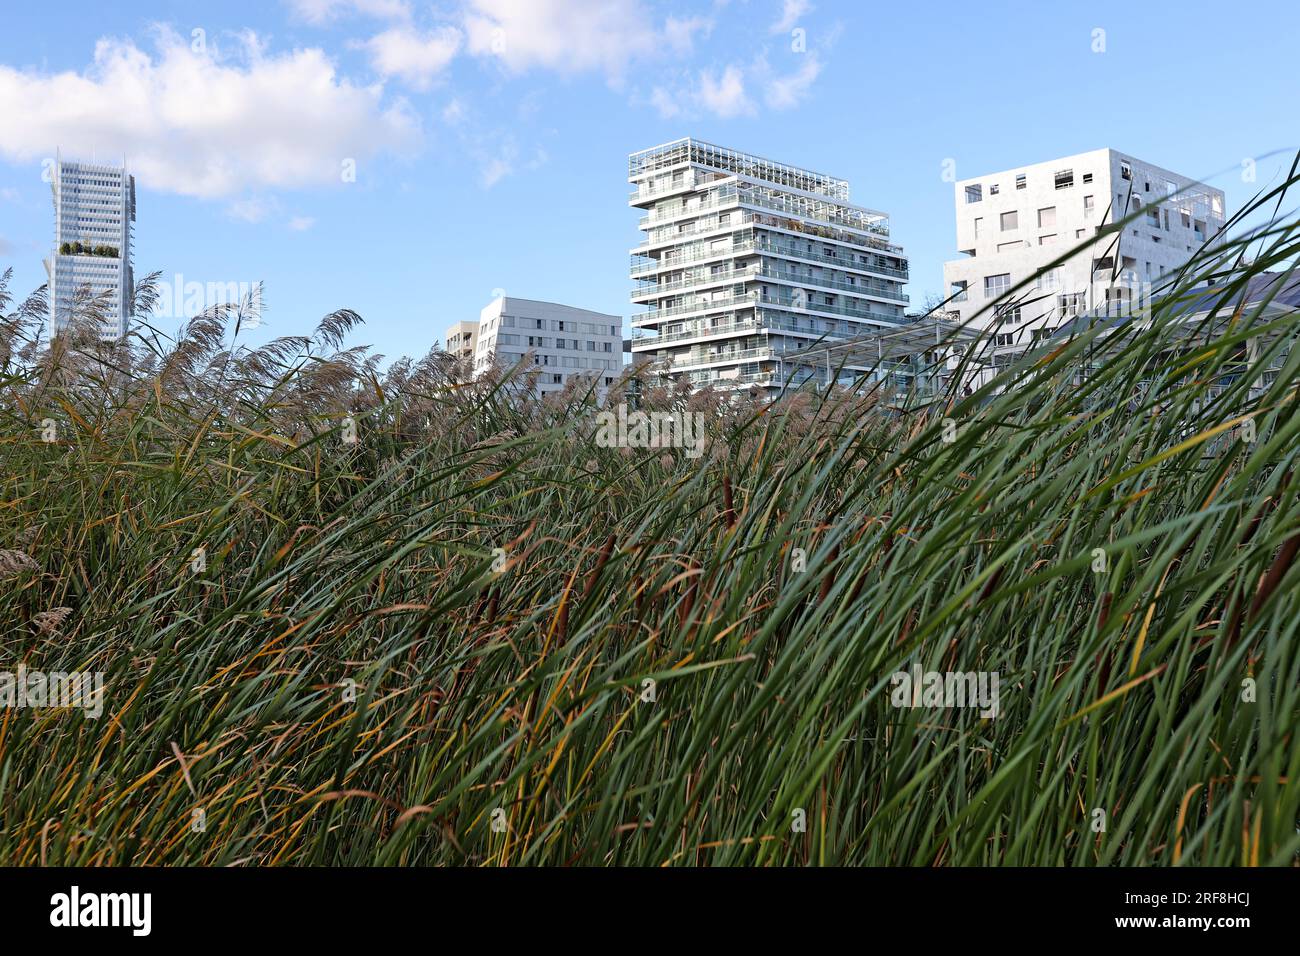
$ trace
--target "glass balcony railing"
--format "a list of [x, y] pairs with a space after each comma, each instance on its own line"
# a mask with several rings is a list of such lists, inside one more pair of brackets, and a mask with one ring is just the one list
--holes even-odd
[[868, 262], [861, 262], [862, 252], [856, 252], [851, 247], [831, 247], [837, 250], [831, 255], [806, 249], [791, 242], [781, 242], [764, 237], [757, 240], [757, 251], [798, 258], [803, 260], [831, 264], [844, 268], [859, 271], [867, 271], [908, 279], [908, 268], [889, 266], [868, 250], [862, 250], [868, 254]]
[[684, 251], [677, 250], [658, 258], [635, 252], [630, 259], [630, 274], [633, 278], [698, 262], [734, 257], [756, 252], [798, 259], [802, 261], [828, 264], [847, 270], [894, 277], [905, 280], [909, 277], [909, 268], [888, 266], [872, 253], [867, 262], [860, 261], [863, 253], [855, 253], [851, 247], [834, 247], [844, 252], [829, 255], [799, 247], [792, 243], [775, 242], [768, 238], [756, 236], [753, 229], [745, 229], [737, 235], [733, 234], [733, 244], [725, 249], [716, 249], [700, 246]]
[[648, 335], [643, 330], [635, 330], [632, 336], [634, 352], [640, 347], [645, 350], [655, 347], [660, 343], [668, 343], [715, 335], [729, 335], [757, 331], [759, 326], [754, 319], [743, 320], [704, 326], [698, 326], [673, 332], [661, 333], [655, 336]]
[[742, 295], [683, 304], [659, 309], [652, 309], [633, 317], [635, 322], [657, 322], [676, 316], [701, 312], [733, 310], [738, 307], [752, 306], [756, 300], [755, 293], [746, 293]]
[[852, 283], [841, 280], [769, 268], [765, 268], [760, 273], [761, 277], [775, 279], [820, 288], [831, 288], [851, 293], [887, 298], [902, 303], [910, 302], [910, 297], [897, 289], [856, 282]]
[[758, 265], [728, 269], [716, 272], [701, 272], [662, 283], [650, 282], [641, 282], [631, 295], [634, 300], [650, 296], [655, 296], [688, 289], [693, 287], [711, 285], [722, 283], [746, 281], [759, 275], [760, 270]]
[[903, 317], [895, 314], [879, 312], [874, 310], [853, 308], [846, 306], [813, 302], [810, 297], [802, 299], [791, 296], [779, 296], [770, 294], [759, 299], [759, 304], [793, 310], [835, 314], [895, 324], [903, 321]]

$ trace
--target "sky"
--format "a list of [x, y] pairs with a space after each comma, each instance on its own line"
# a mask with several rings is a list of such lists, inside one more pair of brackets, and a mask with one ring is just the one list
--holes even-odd
[[[942, 262], [956, 256], [952, 181], [1107, 146], [1225, 189], [1229, 214], [1285, 172], [1300, 141], [1300, 72], [1295, 68], [1300, 5], [1290, 2], [900, 2], [809, 0], [271, 0], [192, 3], [61, 0], [57, 6], [0, 0], [0, 269], [14, 267], [12, 290], [22, 295], [46, 281], [41, 261], [52, 245], [53, 212], [43, 169], [58, 148], [68, 158], [126, 159], [137, 179], [136, 275], [160, 271], [167, 283], [264, 283], [264, 317], [249, 341], [309, 332], [332, 309], [354, 308], [367, 322], [351, 339], [389, 356], [421, 355], [499, 294], [546, 300], [630, 317], [629, 249], [639, 241], [639, 210], [627, 206], [627, 155], [686, 135], [846, 178], [854, 202], [890, 215], [892, 235], [911, 258], [913, 306], [942, 291]], [[164, 331], [178, 327], [180, 297], [157, 322]]]

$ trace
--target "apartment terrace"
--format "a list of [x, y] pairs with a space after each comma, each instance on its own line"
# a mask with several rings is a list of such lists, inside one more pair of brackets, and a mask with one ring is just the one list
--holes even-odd
[[819, 193], [847, 203], [849, 196], [849, 185], [847, 181], [798, 167], [772, 161], [762, 157], [687, 137], [631, 154], [629, 158], [629, 181], [633, 182], [681, 167], [696, 165], [720, 172], [741, 175], [812, 193]]

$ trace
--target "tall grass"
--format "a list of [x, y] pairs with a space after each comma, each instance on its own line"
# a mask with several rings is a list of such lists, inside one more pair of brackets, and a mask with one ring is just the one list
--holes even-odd
[[[970, 397], [898, 398], [870, 388], [729, 405], [640, 382], [644, 407], [707, 412], [709, 450], [599, 448], [589, 392], [528, 401], [510, 373], [465, 385], [448, 355], [392, 364], [342, 344], [359, 317], [336, 312], [312, 335], [244, 349], [231, 331], [248, 320], [246, 303], [197, 316], [175, 344], [156, 336], [106, 350], [69, 335], [47, 354], [32, 343], [39, 299], [4, 314], [0, 502], [0, 667], [105, 672], [104, 716], [49, 709], [0, 710], [0, 860], [7, 864], [1294, 865], [1300, 845], [1300, 695], [1297, 442], [1300, 321], [1243, 302], [1251, 278], [1295, 261], [1296, 222], [1274, 215], [1265, 227], [1198, 255], [1147, 317], [1103, 338], [1100, 325], [1028, 358]], [[891, 674], [910, 667], [1000, 674], [1000, 713], [891, 705]], [[1209, 280], [1223, 299], [1181, 347], [1182, 307]], [[1258, 210], [1278, 209], [1294, 179], [1258, 199]]]

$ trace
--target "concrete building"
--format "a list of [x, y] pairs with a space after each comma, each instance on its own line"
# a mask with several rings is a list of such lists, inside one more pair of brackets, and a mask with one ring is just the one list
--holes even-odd
[[522, 360], [529, 360], [538, 370], [537, 389], [542, 393], [559, 391], [574, 375], [595, 380], [600, 394], [617, 380], [623, 371], [622, 317], [549, 302], [500, 296], [482, 310], [476, 331], [474, 371], [476, 378], [494, 365], [510, 367]]
[[[646, 239], [631, 252], [632, 301], [649, 309], [633, 317], [633, 360], [652, 359], [665, 374], [687, 377], [693, 385], [776, 387], [781, 379], [780, 354], [820, 340], [844, 339], [903, 322], [908, 263], [900, 246], [890, 243], [887, 215], [849, 204], [849, 184], [844, 180], [687, 138], [631, 154], [629, 163], [630, 205], [647, 211], [640, 223]], [[799, 366], [801, 380], [828, 374]]]
[[458, 359], [472, 363], [475, 357], [478, 338], [479, 323], [474, 321], [463, 321], [452, 324], [447, 330], [445, 337], [445, 350]]
[[52, 336], [64, 330], [76, 315], [85, 318], [91, 300], [103, 296], [103, 307], [98, 317], [103, 340], [119, 340], [128, 333], [134, 289], [131, 244], [136, 211], [134, 177], [122, 166], [66, 161], [59, 156], [53, 165], [51, 186], [55, 217], [54, 248], [45, 263], [49, 286], [50, 316], [46, 336]]
[[[960, 181], [955, 186], [957, 246], [962, 257], [944, 264], [944, 285], [954, 300], [947, 306], [950, 318], [986, 329], [996, 327], [981, 382], [1072, 317], [1103, 307], [1124, 311], [1137, 296], [1147, 297], [1184, 264], [1201, 244], [1215, 240], [1225, 223], [1224, 193], [1194, 180], [1110, 149], [1097, 150]], [[1118, 233], [1101, 229], [1137, 212], [1142, 214]], [[1033, 280], [1006, 302], [997, 300], [1025, 280]], [[1068, 257], [1049, 269], [1049, 265], [1069, 252]]]

